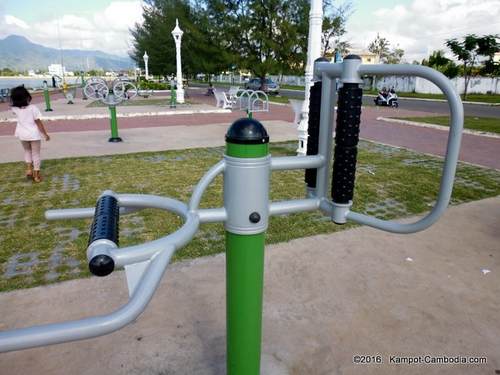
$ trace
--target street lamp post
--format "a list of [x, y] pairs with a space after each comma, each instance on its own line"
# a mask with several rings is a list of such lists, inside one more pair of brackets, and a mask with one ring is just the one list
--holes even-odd
[[144, 61], [145, 65], [145, 77], [147, 81], [149, 79], [149, 75], [148, 64], [149, 57], [146, 51], [143, 56]]
[[321, 56], [321, 37], [323, 13], [322, 6], [322, 0], [311, 0], [309, 18], [308, 48], [307, 55], [307, 62], [305, 70], [305, 96], [301, 113], [301, 119], [298, 126], [299, 139], [299, 143], [297, 151], [299, 155], [305, 155], [307, 151], [308, 125], [309, 115], [309, 106], [310, 88], [312, 84], [314, 61]]
[[177, 75], [176, 73], [177, 86], [176, 95], [177, 103], [184, 103], [184, 92], [182, 78], [181, 55], [181, 43], [183, 32], [179, 26], [178, 19], [176, 19], [176, 25], [173, 31], [171, 32], [175, 42], [176, 48], [176, 57]]

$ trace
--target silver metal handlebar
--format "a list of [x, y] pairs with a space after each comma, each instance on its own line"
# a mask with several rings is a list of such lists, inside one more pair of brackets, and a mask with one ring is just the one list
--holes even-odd
[[[463, 127], [463, 106], [460, 98], [448, 78], [441, 73], [428, 67], [416, 65], [404, 64], [392, 65], [388, 64], [378, 65], [368, 65], [356, 64], [356, 60], [344, 61], [348, 65], [333, 64], [320, 62], [315, 65], [315, 75], [326, 75], [331, 79], [337, 77], [347, 81], [358, 80], [364, 75], [415, 75], [429, 80], [441, 89], [448, 101], [451, 116], [449, 132], [443, 170], [441, 178], [439, 191], [436, 203], [429, 214], [415, 222], [406, 224], [380, 219], [359, 213], [350, 210], [350, 206], [332, 204], [322, 206], [325, 211], [338, 218], [343, 217], [347, 220], [351, 220], [359, 223], [394, 233], [411, 233], [424, 230], [437, 221], [444, 212], [450, 201], [459, 153]], [[322, 105], [322, 112], [328, 110]]]

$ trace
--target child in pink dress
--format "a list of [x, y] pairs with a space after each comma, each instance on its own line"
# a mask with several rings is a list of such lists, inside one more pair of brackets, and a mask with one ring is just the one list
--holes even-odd
[[42, 134], [47, 142], [50, 138], [43, 124], [40, 119], [41, 115], [40, 110], [34, 105], [30, 104], [32, 97], [24, 86], [20, 86], [11, 90], [11, 108], [17, 119], [17, 124], [15, 132], [15, 136], [20, 139], [24, 152], [24, 158], [27, 165], [26, 174], [27, 178], [33, 178], [33, 182], [41, 182], [42, 178], [40, 173], [41, 161], [40, 154]]

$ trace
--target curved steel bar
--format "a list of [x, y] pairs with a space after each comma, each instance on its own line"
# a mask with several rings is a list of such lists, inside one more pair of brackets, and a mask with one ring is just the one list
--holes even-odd
[[[130, 264], [149, 260], [154, 254], [170, 246], [174, 246], [175, 249], [179, 249], [190, 241], [195, 234], [199, 226], [200, 220], [196, 211], [188, 212], [188, 208], [186, 204], [174, 199], [152, 195], [134, 194], [114, 194], [120, 205], [120, 209], [128, 213], [134, 212], [146, 208], [156, 208], [172, 212], [182, 217], [184, 224], [176, 231], [166, 236], [143, 244], [110, 250], [110, 255], [113, 259], [117, 268]], [[46, 212], [46, 217], [51, 220], [60, 219], [69, 219], [93, 217], [95, 208], [83, 208], [81, 209], [51, 210]], [[216, 218], [220, 218], [220, 212]], [[212, 219], [211, 221], [220, 221]]]
[[227, 220], [227, 213], [224, 207], [220, 208], [206, 209], [201, 209], [197, 211], [198, 216], [200, 221], [200, 223], [206, 223], [223, 222]]
[[430, 68], [422, 66], [401, 64], [402, 65], [360, 65], [358, 72], [360, 74], [409, 75], [415, 75], [427, 79], [432, 82], [442, 90], [448, 100], [451, 116], [449, 133], [443, 169], [437, 201], [430, 213], [423, 218], [413, 223], [405, 224], [375, 218], [355, 212], [347, 212], [346, 218], [360, 223], [391, 232], [398, 233], [411, 233], [424, 230], [438, 220], [448, 206], [452, 192], [455, 173], [458, 160], [463, 126], [463, 108], [460, 97], [454, 89], [449, 80], [442, 74]]
[[115, 331], [134, 321], [144, 310], [151, 299], [175, 250], [173, 246], [163, 250], [154, 256], [144, 273], [134, 293], [128, 302], [117, 310], [109, 314], [60, 323], [48, 324], [0, 332], [0, 352], [5, 352], [67, 342], [101, 336]]
[[221, 160], [216, 164], [209, 169], [206, 173], [200, 180], [194, 189], [189, 203], [189, 211], [194, 211], [198, 209], [203, 193], [210, 184], [218, 175], [224, 171], [225, 167], [225, 161]]
[[320, 204], [320, 198], [312, 198], [310, 199], [292, 200], [288, 201], [272, 202], [270, 205], [270, 215], [277, 215], [293, 213], [309, 211], [313, 211], [319, 208]]
[[186, 204], [182, 202], [175, 199], [153, 195], [143, 194], [115, 194], [119, 202], [120, 206], [131, 208], [143, 209], [144, 208], [156, 208], [171, 211], [185, 218], [187, 214], [187, 208]]
[[[83, 208], [63, 209], [47, 210], [44, 215], [47, 220], [52, 220], [75, 219], [94, 218], [95, 209], [93, 206], [88, 208]], [[124, 215], [133, 213], [139, 211], [141, 208], [136, 207], [132, 208], [126, 207], [120, 207], [120, 215]]]
[[172, 247], [176, 250], [187, 244], [194, 236], [198, 229], [200, 221], [196, 212], [188, 212], [187, 207], [184, 203], [170, 198], [148, 195], [118, 194], [119, 203], [125, 206], [143, 208], [148, 207], [161, 209], [173, 212], [182, 217], [185, 221], [181, 228], [174, 232], [166, 236], [143, 244], [110, 250], [110, 254], [114, 261], [116, 267], [120, 267], [131, 264], [149, 260], [154, 254], [167, 248]]
[[297, 169], [318, 168], [324, 165], [325, 159], [323, 155], [313, 155], [309, 156], [300, 156], [278, 157], [273, 157], [271, 160], [271, 170], [288, 170]]

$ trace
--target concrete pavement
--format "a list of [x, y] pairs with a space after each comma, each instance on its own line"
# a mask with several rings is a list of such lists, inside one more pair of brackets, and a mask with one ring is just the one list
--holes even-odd
[[[500, 370], [500, 231], [500, 196], [450, 208], [438, 224], [423, 232], [410, 235], [389, 234], [365, 227], [268, 246], [266, 251], [263, 329], [263, 375], [331, 375], [388, 374], [493, 375]], [[67, 374], [214, 375], [225, 375], [225, 258], [222, 254], [171, 265], [147, 310], [136, 322], [110, 335], [84, 341], [9, 353], [0, 354], [1, 375]], [[127, 295], [123, 272], [116, 272], [109, 277], [75, 280], [54, 285], [0, 294], [0, 329], [72, 319], [111, 312], [126, 301]], [[483, 356], [488, 363], [480, 365], [398, 365], [390, 363], [390, 355], [405, 356], [429, 355], [434, 356]], [[381, 355], [384, 363], [365, 365], [353, 363], [353, 355]]]
[[[112, 143], [108, 142], [110, 135], [109, 130], [94, 130], [82, 132], [71, 131], [67, 132], [51, 132], [51, 142], [42, 142], [42, 159], [55, 159], [69, 157], [123, 154], [150, 151], [157, 151], [192, 148], [221, 146], [225, 144], [225, 136], [228, 126], [228, 122], [216, 124], [208, 124], [200, 126], [189, 126], [185, 125], [157, 127], [135, 128], [127, 128], [120, 130], [119, 134], [123, 141], [119, 143]], [[294, 140], [296, 136], [296, 128], [288, 121], [262, 121], [273, 142]], [[11, 136], [0, 136], [0, 163], [20, 161], [22, 157], [22, 149], [19, 142]]]

